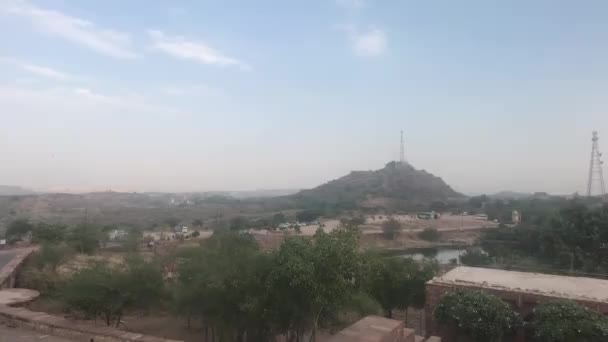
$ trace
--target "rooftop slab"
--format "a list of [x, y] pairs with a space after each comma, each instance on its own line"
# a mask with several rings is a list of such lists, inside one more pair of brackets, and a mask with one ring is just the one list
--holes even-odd
[[572, 299], [602, 302], [608, 302], [608, 280], [582, 277], [574, 277], [536, 273], [532, 273], [463, 266], [458, 267], [443, 275], [430, 280], [428, 284], [438, 284], [468, 286], [530, 293]]

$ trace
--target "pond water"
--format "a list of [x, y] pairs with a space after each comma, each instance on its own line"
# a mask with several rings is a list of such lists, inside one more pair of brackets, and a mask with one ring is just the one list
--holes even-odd
[[404, 258], [409, 257], [415, 260], [421, 260], [425, 258], [429, 258], [436, 259], [439, 264], [450, 264], [452, 259], [458, 259], [460, 255], [464, 253], [466, 249], [459, 248], [448, 247], [444, 248], [425, 248], [413, 249], [406, 251], [398, 256]]

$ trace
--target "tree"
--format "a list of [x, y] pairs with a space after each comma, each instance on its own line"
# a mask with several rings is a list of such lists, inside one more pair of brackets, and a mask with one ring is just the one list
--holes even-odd
[[230, 221], [230, 230], [237, 231], [244, 230], [248, 229], [250, 224], [249, 220], [245, 217], [241, 216], [233, 217]]
[[180, 222], [180, 221], [178, 218], [174, 217], [167, 217], [164, 221], [164, 223], [168, 225], [169, 227], [173, 227], [177, 226]]
[[32, 264], [37, 268], [41, 270], [47, 267], [50, 271], [55, 272], [58, 266], [62, 264], [69, 256], [73, 254], [73, 250], [68, 246], [64, 243], [58, 244], [54, 244], [46, 243], [42, 245], [39, 251], [35, 252], [32, 256]]
[[389, 239], [390, 240], [394, 239], [401, 229], [401, 223], [393, 218], [388, 219], [390, 220], [384, 222], [382, 225], [383, 235], [385, 239]]
[[322, 211], [321, 210], [311, 209], [307, 209], [309, 210], [304, 210], [297, 213], [296, 216], [296, 220], [300, 222], [309, 222], [313, 221], [317, 219], [322, 215]]
[[215, 336], [239, 340], [246, 336], [248, 340], [261, 341], [268, 339], [270, 335], [270, 328], [265, 311], [273, 304], [272, 297], [266, 293], [266, 281], [270, 265], [270, 255], [260, 252], [256, 241], [250, 235], [233, 232], [215, 233], [208, 241], [204, 242], [203, 248], [193, 248], [180, 250], [176, 256], [178, 261], [177, 284], [175, 296], [175, 310], [189, 320], [193, 317], [199, 318], [204, 322], [206, 335], [211, 334], [213, 340]]
[[492, 259], [488, 255], [486, 252], [479, 248], [468, 248], [460, 257], [460, 261], [464, 264], [470, 266], [481, 266], [488, 265], [492, 263]]
[[365, 287], [367, 291], [381, 306], [387, 318], [392, 318], [393, 310], [398, 309], [406, 310], [410, 306], [421, 308], [424, 304], [425, 300], [425, 283], [433, 277], [437, 269], [437, 265], [430, 262], [417, 262], [409, 258], [388, 258], [372, 254], [368, 254], [366, 258], [367, 262], [365, 281]]
[[58, 225], [51, 225], [43, 223], [39, 223], [33, 227], [32, 234], [32, 241], [38, 243], [59, 243], [65, 240], [66, 236], [67, 228], [66, 226]]
[[18, 219], [10, 223], [5, 233], [6, 239], [10, 242], [18, 241], [20, 240], [33, 230], [33, 226], [28, 220], [24, 219]]
[[200, 219], [196, 219], [192, 221], [192, 225], [198, 227], [202, 227], [203, 223], [204, 222]]
[[273, 215], [272, 222], [272, 226], [276, 228], [277, 227], [281, 224], [287, 222], [287, 220], [286, 216], [282, 213], [277, 213]]
[[275, 261], [269, 276], [270, 291], [273, 300], [281, 305], [274, 306], [269, 314], [278, 331], [289, 335], [290, 341], [298, 341], [306, 331], [310, 331], [311, 335], [310, 340], [315, 341], [318, 328], [324, 321], [336, 316], [358, 290], [359, 285], [362, 279], [360, 256], [358, 249], [357, 235], [353, 231], [344, 229], [337, 229], [328, 234], [319, 229], [312, 240], [300, 237], [289, 238], [284, 242], [274, 256]]
[[103, 318], [107, 326], [114, 324], [118, 326], [123, 315], [127, 310], [135, 308], [147, 309], [152, 305], [157, 303], [163, 297], [164, 283], [160, 267], [137, 258], [126, 260], [126, 264], [121, 267], [112, 268], [107, 262], [97, 262], [76, 272], [67, 282], [62, 292], [62, 296], [69, 308], [83, 312], [89, 319]]
[[560, 301], [549, 302], [540, 304], [534, 309], [530, 323], [529, 329], [534, 338], [541, 342], [567, 342], [571, 341], [584, 342], [598, 342], [608, 340], [608, 318], [598, 312], [571, 301], [560, 300]]
[[424, 240], [434, 242], [439, 240], [440, 236], [438, 230], [435, 228], [425, 228], [425, 229], [417, 234], [418, 237]]
[[84, 225], [80, 225], [72, 228], [69, 232], [67, 236], [67, 241], [70, 246], [76, 251], [82, 254], [91, 254], [98, 248], [100, 243], [103, 239], [103, 235], [101, 231], [98, 227], [94, 226]]
[[509, 305], [497, 297], [480, 291], [459, 290], [459, 289], [452, 292], [449, 292], [442, 297], [433, 312], [434, 319], [439, 323], [445, 324], [456, 327], [463, 333], [477, 342], [498, 342], [502, 340], [503, 336], [511, 334], [521, 325], [521, 321], [518, 315], [513, 311]]

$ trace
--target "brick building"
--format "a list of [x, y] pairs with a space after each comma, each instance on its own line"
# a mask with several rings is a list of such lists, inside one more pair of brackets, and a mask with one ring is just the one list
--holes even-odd
[[[540, 303], [560, 299], [570, 299], [604, 314], [608, 316], [608, 280], [580, 277], [573, 277], [535, 273], [521, 272], [461, 266], [443, 275], [434, 278], [426, 283], [426, 305], [425, 309], [426, 331], [427, 336], [431, 334], [441, 336], [444, 342], [452, 342], [454, 337], [451, 332], [433, 323], [432, 312], [442, 295], [454, 289], [461, 288], [481, 290], [496, 296], [508, 303], [524, 318], [531, 313], [534, 307]], [[518, 340], [523, 341], [521, 335]]]

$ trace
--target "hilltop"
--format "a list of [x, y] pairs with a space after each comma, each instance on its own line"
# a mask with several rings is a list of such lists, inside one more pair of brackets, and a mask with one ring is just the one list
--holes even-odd
[[35, 194], [35, 192], [18, 186], [16, 186], [0, 185], [0, 196], [15, 196], [30, 195]]
[[403, 165], [396, 162], [390, 162], [384, 168], [373, 171], [353, 171], [347, 175], [331, 181], [310, 190], [304, 190], [289, 197], [302, 203], [329, 205], [334, 205], [340, 208], [350, 208], [359, 207], [378, 208], [378, 207], [399, 209], [412, 208], [423, 208], [434, 202], [439, 201], [445, 202], [464, 198], [465, 196], [455, 191], [440, 178], [424, 170], [419, 170], [408, 164]]

